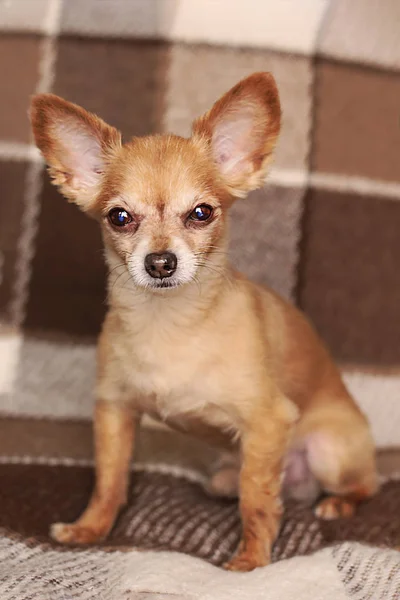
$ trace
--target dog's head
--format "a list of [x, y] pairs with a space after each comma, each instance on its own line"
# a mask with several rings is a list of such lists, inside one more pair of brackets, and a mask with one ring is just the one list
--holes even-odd
[[48, 164], [51, 177], [64, 195], [100, 222], [110, 265], [120, 263], [128, 270], [135, 285], [155, 289], [176, 287], [196, 279], [209, 267], [212, 272], [212, 261], [221, 262], [225, 243], [226, 213], [233, 200], [262, 185], [280, 129], [280, 107], [278, 93], [273, 77], [267, 73], [256, 73], [243, 80], [223, 96], [205, 115], [194, 122], [191, 138], [187, 139], [171, 135], [136, 138], [122, 145], [120, 133], [94, 115], [77, 106], [51, 94], [40, 94], [32, 99], [31, 120], [36, 143]]

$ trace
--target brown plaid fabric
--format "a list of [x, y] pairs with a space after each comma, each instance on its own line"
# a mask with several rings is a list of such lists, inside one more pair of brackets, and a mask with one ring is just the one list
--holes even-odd
[[[50, 90], [95, 112], [129, 136], [170, 131], [186, 136], [192, 119], [208, 109], [219, 96], [242, 77], [258, 70], [272, 71], [278, 81], [284, 114], [283, 129], [267, 186], [232, 208], [232, 262], [250, 277], [271, 286], [304, 309], [330, 347], [342, 370], [346, 382], [370, 419], [377, 444], [383, 448], [400, 446], [400, 272], [400, 3], [396, 0], [290, 0], [281, 3], [274, 0], [71, 0], [0, 0], [0, 329], [0, 457], [6, 466], [17, 460], [86, 460], [91, 456], [89, 419], [92, 413], [96, 339], [105, 311], [105, 269], [98, 226], [65, 201], [52, 186], [32, 142], [27, 115], [30, 94]], [[188, 448], [191, 442], [171, 441], [155, 431], [156, 443], [143, 436], [144, 452], [151, 461], [164, 460], [167, 445], [173, 461], [204, 469], [212, 457], [208, 449]], [[36, 529], [19, 522], [12, 510], [8, 522], [2, 510], [2, 525], [32, 536]], [[30, 470], [9, 466], [1, 472], [11, 486], [13, 477], [31, 478]], [[40, 481], [51, 498], [51, 478], [47, 470]], [[390, 530], [387, 539], [392, 542], [399, 529]], [[346, 537], [365, 539], [366, 531]], [[340, 528], [330, 535], [330, 540], [340, 538]], [[233, 541], [237, 524], [232, 515]]]
[[[198, 481], [190, 479], [184, 471], [174, 473], [174, 469], [148, 468], [141, 466], [132, 473], [127, 506], [123, 509], [108, 539], [98, 546], [106, 551], [136, 548], [177, 551], [193, 555], [221, 566], [234, 552], [240, 540], [241, 527], [237, 501], [211, 498], [204, 491]], [[16, 539], [29, 539], [29, 543], [61, 548], [49, 538], [48, 523], [65, 519], [68, 523], [78, 517], [85, 508], [93, 483], [93, 470], [83, 466], [67, 466], [55, 460], [52, 464], [0, 464], [0, 475], [4, 488], [0, 501], [0, 534]], [[359, 508], [357, 515], [350, 519], [331, 521], [321, 521], [314, 516], [313, 509], [289, 504], [286, 508], [279, 535], [273, 549], [272, 562], [314, 552], [335, 542], [356, 541], [380, 546], [395, 547], [400, 537], [400, 520], [396, 518], [400, 488], [400, 481], [389, 481], [384, 484], [379, 494]], [[40, 495], [34, 492], [37, 486], [41, 491]]]

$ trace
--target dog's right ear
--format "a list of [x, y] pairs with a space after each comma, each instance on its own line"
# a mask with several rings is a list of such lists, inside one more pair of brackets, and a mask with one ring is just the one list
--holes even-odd
[[95, 115], [88, 112], [78, 106], [52, 94], [41, 94], [33, 97], [31, 102], [30, 117], [34, 136], [36, 144], [43, 155], [49, 167], [49, 171], [54, 183], [68, 199], [79, 205], [82, 210], [90, 212], [100, 188], [104, 171], [109, 162], [121, 146], [121, 135], [116, 129], [108, 125]]

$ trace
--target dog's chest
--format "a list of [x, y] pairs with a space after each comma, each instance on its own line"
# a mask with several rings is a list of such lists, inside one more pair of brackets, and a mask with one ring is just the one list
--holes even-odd
[[227, 405], [232, 396], [229, 380], [226, 376], [227, 366], [215, 352], [204, 350], [207, 343], [205, 339], [194, 335], [182, 336], [175, 340], [166, 334], [158, 334], [128, 341], [129, 349], [125, 352], [124, 369], [135, 399], [142, 411], [158, 416], [161, 420], [178, 421], [184, 426], [184, 421], [194, 417], [218, 428], [229, 429], [233, 426]]

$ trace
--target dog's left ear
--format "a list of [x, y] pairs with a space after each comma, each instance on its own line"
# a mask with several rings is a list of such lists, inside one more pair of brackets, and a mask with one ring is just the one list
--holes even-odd
[[195, 121], [193, 125], [193, 136], [205, 139], [211, 150], [213, 159], [226, 186], [232, 195], [238, 197], [244, 196], [250, 191], [263, 185], [268, 165], [280, 131], [281, 113], [278, 90], [273, 76], [269, 73], [255, 73], [241, 81], [217, 101], [209, 112]]

